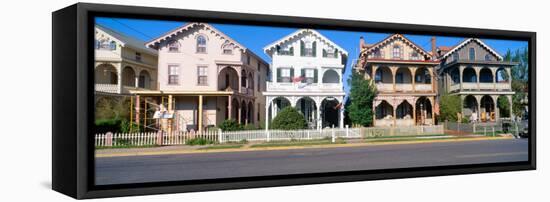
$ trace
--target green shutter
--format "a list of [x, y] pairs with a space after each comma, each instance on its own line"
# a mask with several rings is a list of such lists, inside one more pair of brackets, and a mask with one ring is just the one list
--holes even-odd
[[[305, 69], [301, 69], [301, 73], [300, 76], [304, 76], [305, 78]], [[303, 79], [302, 78], [301, 83], [305, 83], [306, 81], [306, 79]]]
[[293, 47], [290, 47], [289, 51], [291, 56], [294, 56], [294, 51]]
[[293, 80], [294, 76], [294, 68], [291, 68], [290, 71], [290, 76], [291, 82]]
[[303, 56], [305, 55], [305, 45], [304, 41], [300, 41], [300, 47], [301, 51], [300, 55]]
[[316, 41], [314, 41], [312, 45], [312, 50], [313, 48], [312, 53], [313, 53], [313, 57], [316, 57]]
[[317, 83], [318, 81], [318, 70], [316, 69], [314, 69], [314, 83]]
[[276, 76], [277, 82], [281, 82], [281, 75], [280, 77], [281, 73], [281, 69], [279, 68], [277, 68], [277, 75]]
[[322, 57], [327, 57], [327, 52], [324, 48], [322, 51]]
[[334, 55], [336, 59], [338, 56], [338, 49], [335, 48]]

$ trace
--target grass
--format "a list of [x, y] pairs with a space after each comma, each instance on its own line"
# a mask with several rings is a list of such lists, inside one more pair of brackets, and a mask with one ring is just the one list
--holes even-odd
[[345, 140], [341, 139], [336, 139], [335, 143], [332, 143], [331, 139], [322, 139], [320, 140], [316, 140], [290, 141], [275, 141], [263, 143], [252, 145], [249, 147], [253, 148], [274, 147], [297, 146], [310, 146], [315, 145], [336, 144], [346, 144]]
[[197, 149], [200, 150], [208, 150], [225, 149], [235, 149], [243, 147], [245, 145], [239, 144], [229, 144], [225, 145], [221, 144], [222, 145], [214, 145], [201, 148]]
[[131, 145], [118, 145], [116, 146], [112, 146], [106, 147], [108, 146], [102, 146], [96, 147], [94, 148], [98, 150], [105, 149], [113, 149], [130, 148], [145, 148], [160, 147], [157, 145], [143, 145], [139, 146]]

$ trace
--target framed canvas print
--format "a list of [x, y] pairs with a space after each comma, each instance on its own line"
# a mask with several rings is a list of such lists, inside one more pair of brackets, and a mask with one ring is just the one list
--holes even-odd
[[261, 187], [507, 171], [535, 170], [536, 154], [535, 105], [536, 33], [528, 32], [296, 17], [174, 9], [79, 3], [53, 12], [53, 189], [75, 198], [89, 198]]

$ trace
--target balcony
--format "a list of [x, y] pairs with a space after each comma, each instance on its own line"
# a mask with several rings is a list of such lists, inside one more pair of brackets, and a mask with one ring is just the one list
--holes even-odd
[[119, 88], [117, 84], [95, 84], [95, 91], [99, 92], [110, 93], [118, 93]]
[[400, 92], [409, 92], [413, 91], [413, 85], [411, 84], [396, 84], [395, 87], [395, 91]]
[[498, 83], [481, 83], [467, 82], [463, 82], [462, 85], [462, 89], [459, 83], [454, 84], [450, 85], [448, 90], [451, 92], [463, 90], [470, 91], [510, 91], [511, 87], [510, 83], [506, 82]]
[[304, 91], [343, 91], [343, 85], [340, 83], [309, 83], [311, 84], [305, 83], [281, 83], [267, 82], [267, 91], [299, 91], [297, 92]]
[[377, 91], [382, 92], [429, 92], [433, 92], [433, 88], [432, 84], [415, 84], [414, 87], [414, 91], [413, 88], [413, 84], [409, 83], [405, 84], [395, 84], [395, 90], [392, 83], [377, 83], [376, 85]]

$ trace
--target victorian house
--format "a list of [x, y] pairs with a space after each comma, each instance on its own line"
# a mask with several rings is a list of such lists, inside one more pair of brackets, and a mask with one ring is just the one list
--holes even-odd
[[[437, 87], [437, 81], [435, 75], [435, 67], [439, 63], [433, 59], [432, 54], [424, 50], [401, 34], [392, 34], [383, 40], [375, 44], [367, 45], [362, 37], [360, 39], [360, 53], [358, 61], [356, 65], [356, 70], [363, 74], [365, 78], [373, 81], [377, 91], [372, 108], [374, 112], [373, 126], [397, 126], [430, 125], [435, 124], [435, 120]], [[432, 49], [435, 49], [435, 38], [431, 39]]]
[[[467, 38], [458, 45], [449, 48], [445, 47], [439, 47], [438, 52], [441, 63], [438, 70], [440, 79], [439, 87], [442, 92], [460, 96], [463, 104], [461, 116], [473, 121], [490, 122], [495, 121], [502, 117], [509, 117], [512, 113], [512, 96], [514, 93], [511, 87], [511, 67], [516, 64], [503, 61], [503, 57], [495, 51], [481, 40], [476, 38]], [[499, 106], [499, 103], [508, 103], [507, 111], [501, 110], [507, 108], [503, 106]], [[501, 98], [504, 101], [498, 102]]]
[[268, 45], [264, 48], [264, 52], [272, 58], [271, 71], [272, 69], [271, 81], [267, 82], [267, 91], [264, 93], [266, 101], [265, 103], [266, 125], [273, 119], [282, 108], [289, 106], [297, 108], [305, 117], [310, 128], [335, 127], [343, 127], [343, 107], [342, 103], [345, 95], [342, 83], [342, 76], [345, 69], [348, 53], [342, 48], [315, 30], [309, 29], [300, 29]]
[[192, 22], [168, 32], [146, 44], [149, 47], [158, 50], [158, 90], [152, 90], [132, 91], [139, 97], [153, 97], [155, 102], [160, 106], [159, 110], [168, 112], [167, 130], [186, 131], [192, 130], [200, 132], [209, 126], [216, 126], [228, 119], [233, 119], [242, 124], [253, 124], [258, 127], [264, 117], [260, 109], [265, 103], [262, 93], [265, 89], [266, 76], [269, 68], [268, 64], [250, 50], [209, 24]]
[[108, 28], [95, 24], [95, 87], [96, 99], [105, 96], [112, 96], [129, 95], [129, 90], [144, 89], [157, 89], [157, 84], [156, 80], [157, 74], [157, 51], [146, 47], [143, 41], [126, 36]]

